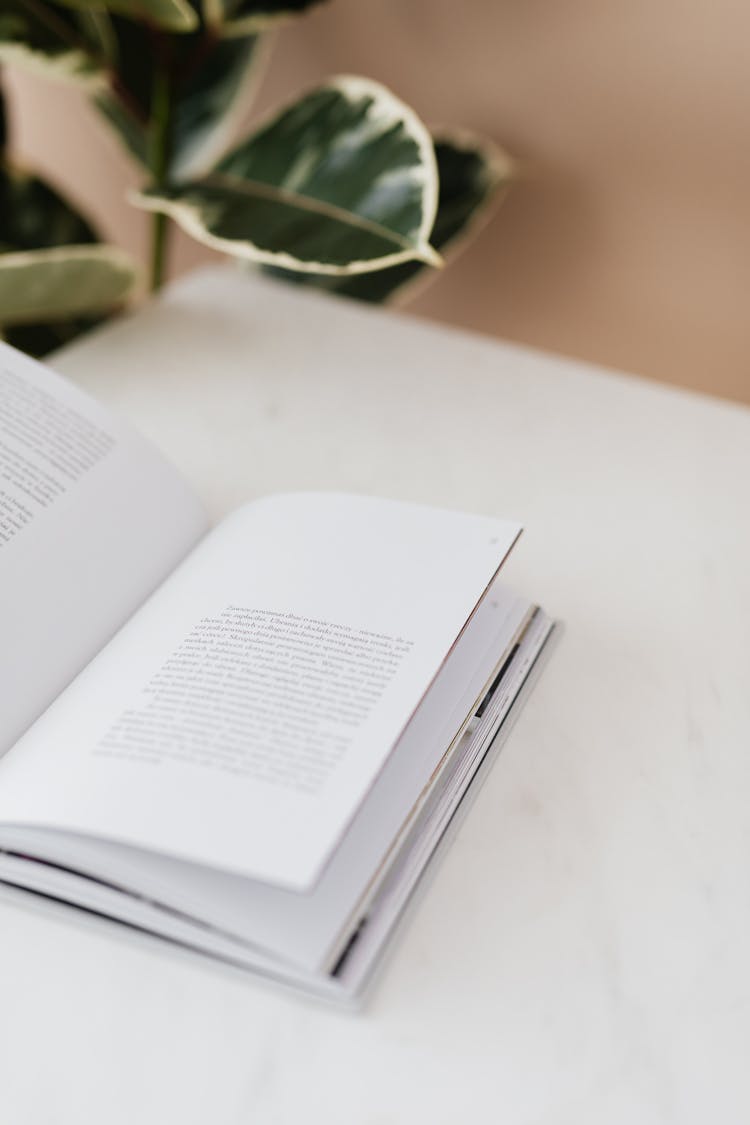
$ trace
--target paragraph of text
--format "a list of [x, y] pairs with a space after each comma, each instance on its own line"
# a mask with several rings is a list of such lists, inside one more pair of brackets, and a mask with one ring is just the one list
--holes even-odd
[[114, 444], [113, 438], [43, 390], [29, 383], [10, 370], [0, 369], [0, 549], [22, 531], [43, 510], [51, 505], [107, 454]]
[[220, 616], [203, 618], [146, 687], [142, 706], [126, 711], [99, 744], [96, 754], [155, 763], [172, 760], [249, 777], [312, 795], [318, 792], [347, 752], [357, 732], [378, 703], [413, 644], [408, 640], [313, 618], [230, 605]]

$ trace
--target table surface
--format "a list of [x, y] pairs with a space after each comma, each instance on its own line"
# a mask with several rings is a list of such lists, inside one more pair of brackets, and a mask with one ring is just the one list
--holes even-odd
[[304, 488], [370, 492], [521, 519], [527, 529], [508, 567], [508, 581], [565, 621], [566, 632], [464, 825], [400, 938], [363, 1013], [346, 1015], [110, 929], [24, 905], [0, 903], [0, 1119], [10, 1125], [287, 1125], [511, 1123], [515, 1125], [746, 1124], [750, 1119], [750, 683], [750, 410], [573, 363], [217, 269], [187, 278], [162, 300], [64, 353], [56, 366], [133, 420], [185, 471], [216, 516], [254, 495]]

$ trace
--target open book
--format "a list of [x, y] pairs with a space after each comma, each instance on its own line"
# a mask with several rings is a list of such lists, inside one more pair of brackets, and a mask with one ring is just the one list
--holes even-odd
[[359, 995], [427, 865], [455, 821], [499, 731], [504, 730], [553, 629], [544, 613], [500, 586], [496, 575], [521, 530], [516, 524], [361, 496], [308, 493], [279, 495], [249, 503], [210, 530], [200, 502], [176, 470], [126, 424], [51, 371], [0, 344], [0, 883], [85, 910], [271, 977], [341, 1000]]

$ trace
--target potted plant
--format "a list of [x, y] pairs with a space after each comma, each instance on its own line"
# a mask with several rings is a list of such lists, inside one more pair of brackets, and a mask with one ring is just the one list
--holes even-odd
[[[235, 258], [295, 280], [374, 302], [390, 299], [423, 272], [441, 264], [443, 252], [468, 229], [510, 178], [511, 162], [496, 146], [461, 133], [430, 133], [413, 111], [379, 83], [361, 77], [337, 77], [296, 97], [238, 141], [232, 138], [236, 110], [246, 108], [272, 29], [313, 6], [314, 0], [5, 0], [0, 18], [0, 61], [41, 70], [52, 79], [77, 82], [143, 171], [143, 186], [131, 202], [152, 213], [148, 286], [157, 291], [164, 281], [170, 233], [176, 223], [196, 239]], [[119, 308], [136, 287], [137, 267], [123, 250], [102, 244], [88, 221], [60, 193], [11, 163], [4, 124], [0, 129], [0, 331], [7, 339], [39, 355]]]

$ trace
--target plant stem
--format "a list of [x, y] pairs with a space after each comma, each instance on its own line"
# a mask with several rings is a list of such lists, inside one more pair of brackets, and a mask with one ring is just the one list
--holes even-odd
[[[154, 187], [158, 190], [163, 188], [166, 184], [171, 152], [172, 114], [172, 99], [170, 75], [165, 67], [159, 66], [155, 69], [151, 111], [150, 164]], [[168, 217], [160, 212], [152, 215], [150, 288], [153, 293], [161, 289], [164, 279], [166, 259], [170, 229]]]
[[168, 217], [161, 213], [153, 213], [151, 220], [151, 251], [150, 274], [150, 289], [153, 294], [162, 287], [164, 280], [166, 253], [168, 237]]

